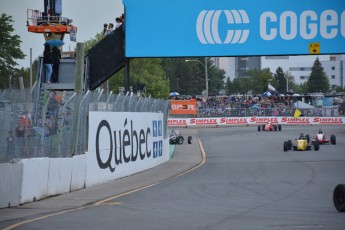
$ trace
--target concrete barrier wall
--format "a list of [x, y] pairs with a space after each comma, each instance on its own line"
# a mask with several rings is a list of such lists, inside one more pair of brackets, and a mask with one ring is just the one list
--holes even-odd
[[48, 187], [48, 194], [49, 196], [61, 194], [66, 193], [70, 191], [70, 186], [71, 182], [72, 172], [73, 159], [67, 158], [50, 158], [49, 161], [49, 166]]
[[20, 205], [28, 202], [32, 202], [36, 200], [39, 200], [43, 198], [48, 197], [48, 191], [49, 165], [49, 158], [36, 158], [32, 159], [24, 159], [20, 161], [23, 163], [22, 178], [21, 194]]
[[70, 191], [74, 191], [85, 188], [86, 168], [86, 155], [84, 154], [85, 155], [74, 156], [72, 160], [72, 173], [71, 178]]
[[17, 206], [20, 205], [21, 188], [22, 180], [22, 170], [23, 164], [21, 163], [3, 163], [0, 167], [0, 208], [7, 207]]

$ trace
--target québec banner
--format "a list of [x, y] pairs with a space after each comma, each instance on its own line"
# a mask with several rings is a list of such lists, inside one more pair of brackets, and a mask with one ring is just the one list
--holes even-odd
[[125, 26], [125, 48], [127, 57], [164, 57], [221, 56], [284, 55], [329, 54], [345, 53], [345, 5], [343, 0], [291, 0], [287, 1], [265, 0], [257, 1], [247, 0], [134, 0], [124, 0], [126, 19]]

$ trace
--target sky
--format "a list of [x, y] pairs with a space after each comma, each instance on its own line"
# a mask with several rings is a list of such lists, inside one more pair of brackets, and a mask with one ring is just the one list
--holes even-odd
[[[83, 43], [95, 37], [95, 35], [103, 30], [103, 24], [112, 22], [115, 23], [115, 18], [121, 15], [124, 11], [122, 0], [104, 0], [96, 1], [74, 0], [62, 0], [62, 17], [66, 17], [73, 20], [72, 25], [77, 26], [77, 42]], [[22, 67], [26, 68], [30, 67], [30, 48], [32, 48], [32, 60], [35, 60], [37, 57], [42, 56], [45, 40], [42, 34], [31, 33], [27, 31], [26, 23], [27, 19], [27, 9], [44, 11], [44, 0], [0, 0], [0, 14], [4, 13], [11, 16], [14, 22], [12, 23], [14, 30], [12, 35], [16, 34], [20, 36], [21, 44], [21, 49], [26, 56], [24, 60], [16, 60], [19, 68]], [[63, 47], [63, 51], [73, 51], [78, 43], [70, 41], [70, 36], [67, 34], [64, 39], [65, 44]]]

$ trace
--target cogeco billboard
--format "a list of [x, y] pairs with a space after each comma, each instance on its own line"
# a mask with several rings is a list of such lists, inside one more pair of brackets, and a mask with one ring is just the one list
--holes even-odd
[[[240, 56], [263, 55], [293, 55], [316, 54], [328, 54], [345, 53], [345, 5], [343, 0], [297, 0], [284, 1], [266, 0], [257, 1], [241, 0], [176, 0], [172, 1], [164, 0], [124, 0], [126, 19], [125, 29], [126, 33], [126, 57], [163, 57], [196, 56]], [[312, 47], [317, 47], [314, 54]]]

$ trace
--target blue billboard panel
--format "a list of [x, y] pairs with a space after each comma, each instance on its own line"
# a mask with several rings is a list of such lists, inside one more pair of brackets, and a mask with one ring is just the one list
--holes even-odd
[[330, 54], [345, 53], [345, 0], [291, 0], [287, 1], [267, 0], [255, 1], [249, 0], [137, 0], [124, 0], [126, 19], [125, 29], [126, 35], [125, 51], [127, 57], [174, 57], [197, 56], [241, 56], [264, 55], [294, 55], [317, 54]]

